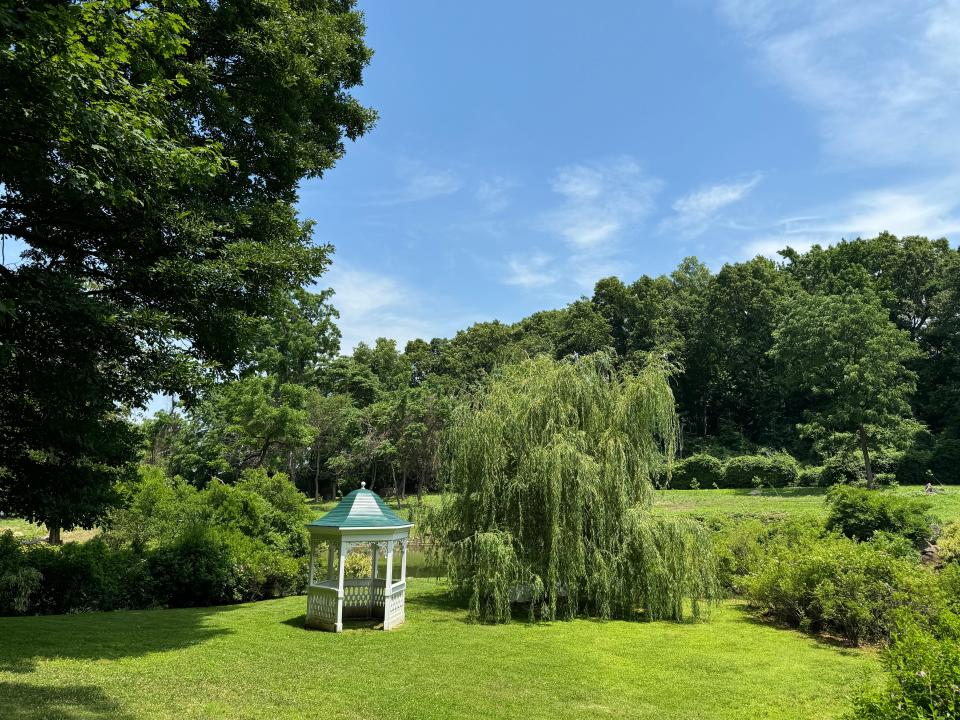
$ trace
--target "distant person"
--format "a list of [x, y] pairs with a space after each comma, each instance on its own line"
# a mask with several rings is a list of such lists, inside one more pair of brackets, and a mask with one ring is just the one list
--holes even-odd
[[934, 492], [934, 488], [932, 484], [933, 483], [928, 482], [925, 487], [925, 493], [928, 494], [933, 494]]

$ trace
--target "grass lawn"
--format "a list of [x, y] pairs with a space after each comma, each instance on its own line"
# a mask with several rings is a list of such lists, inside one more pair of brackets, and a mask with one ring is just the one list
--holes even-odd
[[851, 688], [878, 672], [873, 653], [835, 647], [791, 631], [780, 630], [754, 622], [733, 603], [720, 607], [710, 622], [685, 624], [584, 621], [486, 626], [467, 623], [463, 610], [451, 606], [434, 580], [411, 581], [407, 623], [395, 632], [354, 629], [340, 635], [302, 630], [304, 597], [217, 608], [122, 612], [66, 616], [0, 618], [0, 714], [5, 720], [175, 718], [565, 718], [595, 717], [681, 719], [833, 718], [844, 712]]
[[[688, 514], [707, 519], [723, 516], [756, 517], [760, 519], [775, 519], [801, 515], [823, 517], [827, 514], [823, 499], [827, 488], [784, 488], [774, 489], [764, 488], [761, 494], [745, 489], [660, 490], [655, 492], [655, 507], [664, 511]], [[901, 486], [892, 491], [898, 494], [929, 499], [933, 507], [933, 511], [943, 522], [960, 519], [960, 486], [947, 486], [934, 495], [925, 495], [922, 486]]]

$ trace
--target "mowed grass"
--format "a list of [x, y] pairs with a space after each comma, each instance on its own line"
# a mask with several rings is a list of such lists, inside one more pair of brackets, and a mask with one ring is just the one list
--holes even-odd
[[[828, 488], [764, 488], [760, 491], [740, 489], [660, 490], [655, 492], [654, 507], [661, 511], [692, 515], [706, 520], [723, 517], [750, 517], [773, 520], [796, 516], [824, 518], [828, 511], [823, 499]], [[929, 495], [925, 494], [923, 486], [901, 486], [882, 492], [893, 492], [899, 495], [928, 499], [933, 507], [932, 511], [943, 523], [960, 519], [960, 486], [949, 486], [938, 488], [939, 492]]]
[[680, 719], [834, 718], [846, 709], [851, 687], [875, 678], [879, 667], [874, 653], [836, 647], [802, 635], [755, 622], [735, 604], [723, 604], [708, 622], [676, 624], [581, 621], [490, 626], [467, 623], [464, 610], [450, 604], [443, 587], [431, 580], [411, 580], [407, 623], [393, 632], [356, 628], [338, 635], [302, 629], [304, 597], [217, 608], [122, 612], [68, 616], [0, 618], [0, 714], [5, 720], [186, 718], [581, 718], [588, 717]]

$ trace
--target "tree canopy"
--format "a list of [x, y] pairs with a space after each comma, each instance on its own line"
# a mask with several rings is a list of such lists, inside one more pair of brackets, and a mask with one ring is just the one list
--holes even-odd
[[652, 516], [650, 512], [652, 478], [673, 456], [678, 431], [672, 395], [665, 372], [652, 365], [635, 374], [617, 372], [607, 354], [597, 354], [563, 362], [542, 356], [500, 369], [483, 390], [459, 407], [445, 432], [444, 451], [448, 495], [433, 521], [433, 530], [449, 559], [451, 580], [469, 599], [471, 614], [480, 620], [503, 622], [510, 617], [511, 600], [529, 600], [532, 614], [546, 618], [584, 613], [600, 617], [682, 618], [687, 600], [695, 616], [701, 613], [701, 602], [715, 597], [715, 580], [710, 544], [698, 523]]
[[158, 391], [194, 397], [211, 378], [224, 376], [245, 359], [264, 318], [282, 314], [292, 292], [316, 279], [329, 263], [330, 247], [312, 244], [311, 224], [296, 214], [297, 186], [303, 178], [320, 176], [344, 154], [344, 140], [360, 137], [376, 117], [350, 95], [372, 54], [363, 42], [364, 22], [350, 0], [177, 0], [157, 4], [108, 0], [38, 3], [20, 0], [0, 6], [0, 77], [5, 111], [0, 119], [0, 237], [14, 240], [20, 260], [1, 265], [0, 406], [0, 508], [57, 526], [93, 522], [116, 474], [135, 457], [135, 433], [123, 422], [124, 408], [143, 406]]

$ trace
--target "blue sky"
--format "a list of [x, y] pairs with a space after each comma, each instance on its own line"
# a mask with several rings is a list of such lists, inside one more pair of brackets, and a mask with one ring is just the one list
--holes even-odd
[[813, 0], [801, 2], [754, 0], [646, 2], [462, 2], [361, 0], [375, 56], [358, 96], [382, 115], [375, 130], [348, 148], [346, 157], [322, 179], [303, 184], [300, 211], [317, 221], [316, 240], [336, 245], [333, 268], [318, 284], [335, 288], [345, 351], [383, 334], [400, 340], [448, 335], [480, 319], [516, 320], [536, 310], [561, 306], [590, 291], [595, 280], [613, 273], [626, 279], [671, 271], [682, 257], [695, 254], [714, 268], [790, 244], [798, 248], [881, 231], [955, 238], [960, 231], [960, 2]]

